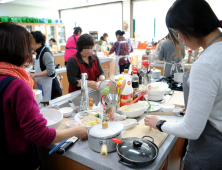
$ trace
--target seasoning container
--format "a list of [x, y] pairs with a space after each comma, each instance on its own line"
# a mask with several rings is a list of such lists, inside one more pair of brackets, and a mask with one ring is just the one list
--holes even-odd
[[89, 98], [90, 102], [89, 103], [88, 109], [91, 110], [92, 110], [93, 106], [93, 102], [92, 104], [93, 99], [91, 98]]
[[135, 98], [135, 93], [139, 88], [139, 78], [137, 74], [137, 73], [136, 69], [134, 72], [133, 70], [132, 82], [133, 94], [133, 98]]

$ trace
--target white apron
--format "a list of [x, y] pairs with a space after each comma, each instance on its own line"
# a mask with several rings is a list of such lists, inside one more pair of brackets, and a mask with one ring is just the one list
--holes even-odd
[[130, 58], [129, 55], [119, 55], [120, 49], [120, 44], [124, 43], [128, 43], [131, 48], [130, 42], [129, 44], [129, 41], [117, 41], [118, 45], [117, 56], [116, 55], [115, 69], [115, 75], [119, 75], [120, 73], [119, 65], [119, 61], [122, 57], [123, 58], [126, 60], [128, 59], [130, 62]]
[[[42, 96], [43, 98], [41, 102], [47, 102], [51, 100], [52, 85], [52, 81], [54, 78], [58, 78], [59, 81], [59, 79], [56, 73], [55, 72], [55, 76], [53, 77], [43, 76], [45, 77], [36, 77], [37, 89], [42, 90]], [[38, 59], [35, 60], [35, 72], [36, 74], [42, 72], [41, 68], [40, 67], [40, 59], [42, 51], [44, 50], [46, 46], [44, 46], [39, 55]], [[60, 84], [60, 81], [59, 82]]]

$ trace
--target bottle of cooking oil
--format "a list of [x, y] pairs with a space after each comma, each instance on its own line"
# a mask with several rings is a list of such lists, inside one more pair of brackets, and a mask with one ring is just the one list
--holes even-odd
[[133, 99], [133, 90], [132, 85], [131, 78], [129, 74], [128, 69], [124, 69], [124, 75], [123, 79], [127, 80], [126, 81], [126, 83], [121, 95], [121, 102], [130, 103]]

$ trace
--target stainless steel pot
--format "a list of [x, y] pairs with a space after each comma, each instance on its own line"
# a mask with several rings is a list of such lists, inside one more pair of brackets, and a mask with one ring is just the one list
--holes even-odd
[[[94, 151], [99, 152], [100, 152], [101, 157], [105, 158], [108, 154], [108, 152], [111, 152], [116, 150], [116, 143], [112, 141], [112, 138], [117, 138], [121, 140], [122, 138], [122, 134], [123, 126], [121, 123], [115, 122], [103, 122], [103, 125], [101, 124], [96, 125], [92, 127], [89, 131], [88, 136], [88, 140], [90, 148]], [[105, 124], [108, 123], [108, 127], [106, 128], [103, 127], [104, 123]]]
[[183, 73], [174, 73], [174, 81], [179, 83], [183, 83]]
[[39, 104], [41, 102], [42, 98], [42, 90], [37, 89], [33, 89], [33, 90], [35, 94], [35, 98], [37, 103]]

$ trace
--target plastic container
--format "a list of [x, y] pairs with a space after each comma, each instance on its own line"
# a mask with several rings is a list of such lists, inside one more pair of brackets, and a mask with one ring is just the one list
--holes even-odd
[[132, 81], [133, 95], [133, 99], [134, 97], [135, 92], [139, 89], [139, 78], [137, 74], [137, 73], [136, 69], [135, 71], [133, 71]]
[[48, 19], [48, 23], [52, 23], [52, 20], [50, 19]]
[[34, 19], [36, 18], [33, 17], [28, 18], [30, 19], [30, 23], [34, 23]]
[[58, 23], [62, 24], [62, 18], [61, 20], [60, 18]]
[[21, 17], [22, 22], [25, 23], [27, 22], [27, 18], [29, 17]]
[[18, 18], [16, 17], [10, 17], [9, 20], [11, 22], [18, 22]]
[[56, 19], [51, 19], [51, 23], [56, 23]]
[[59, 19], [55, 19], [55, 23], [59, 23]]
[[39, 23], [40, 22], [38, 18], [34, 18], [34, 23]]
[[122, 92], [120, 98], [121, 96], [121, 102], [123, 102], [130, 103], [133, 99], [133, 91], [131, 79], [130, 75], [128, 73], [128, 69], [125, 69], [124, 71], [124, 75], [123, 79], [127, 80], [126, 81], [125, 87], [124, 88]]
[[1, 16], [0, 19], [1, 22], [9, 22], [9, 17], [7, 16]]
[[44, 18], [40, 18], [40, 23], [48, 23], [48, 19]]
[[144, 96], [146, 93], [147, 92], [141, 92], [143, 93], [131, 102], [130, 103], [120, 102], [120, 107], [124, 106], [125, 105], [130, 105], [136, 103], [140, 100], [142, 100]]
[[92, 110], [93, 106], [93, 102], [92, 104], [93, 99], [91, 98], [89, 98], [90, 102], [89, 103], [88, 109], [91, 110]]

